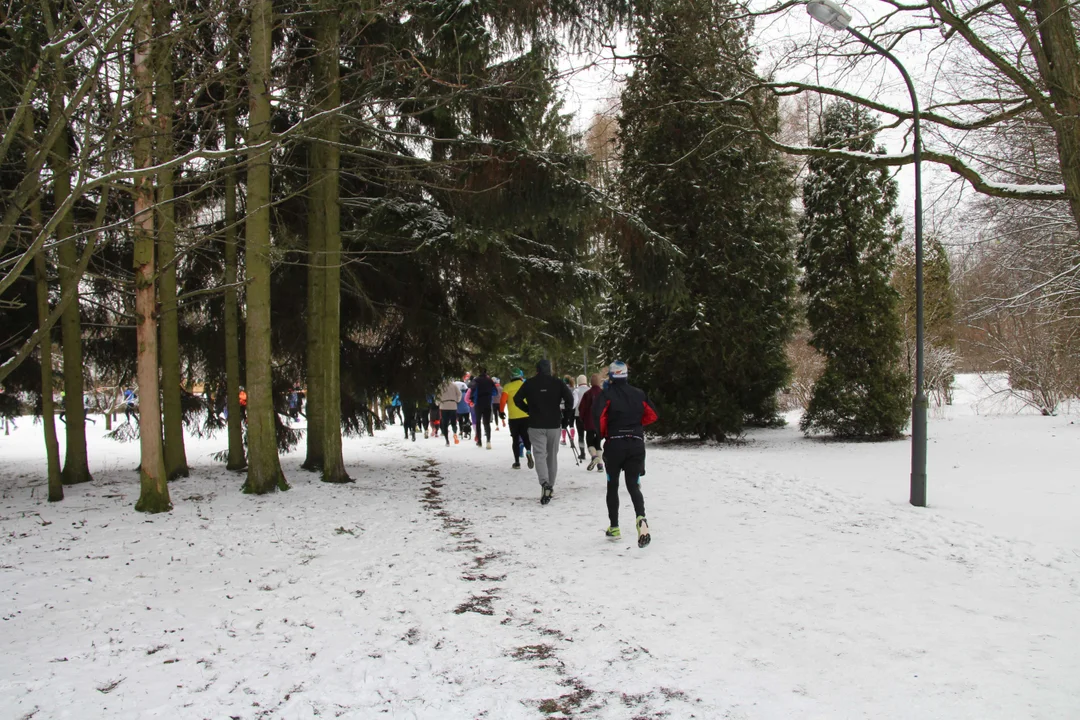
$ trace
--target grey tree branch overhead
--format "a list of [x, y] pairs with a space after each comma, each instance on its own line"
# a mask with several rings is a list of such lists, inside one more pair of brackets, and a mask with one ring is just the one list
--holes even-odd
[[[980, 194], [1007, 199], [1068, 201], [1075, 221], [1080, 219], [1080, 170], [1073, 170], [1080, 161], [1080, 54], [1077, 45], [1077, 6], [1064, 0], [930, 0], [914, 3], [885, 0], [885, 8], [866, 8], [872, 14], [860, 20], [861, 30], [889, 50], [921, 58], [931, 71], [924, 76], [920, 95], [927, 98], [923, 122], [932, 132], [923, 158], [948, 168]], [[747, 77], [749, 91], [768, 92], [780, 97], [813, 94], [852, 101], [904, 124], [912, 120], [911, 110], [893, 105], [883, 80], [874, 81], [853, 69], [855, 60], [867, 54], [849, 38], [817, 37], [801, 30], [783, 38], [766, 81]], [[1048, 179], [1023, 167], [1011, 168], [1008, 159], [992, 151], [992, 133], [1029, 123], [1040, 123], [1055, 133], [1060, 176]], [[838, 150], [807, 148], [782, 140], [756, 122], [754, 130], [773, 146], [795, 155], [830, 155], [882, 165], [900, 165], [912, 162], [911, 153], [859, 158]], [[779, 27], [803, 3], [781, 2], [749, 10], [757, 20], [772, 19]], [[835, 82], [798, 78], [797, 71], [830, 66]], [[718, 102], [741, 102], [748, 94], [737, 97], [716, 97]]]

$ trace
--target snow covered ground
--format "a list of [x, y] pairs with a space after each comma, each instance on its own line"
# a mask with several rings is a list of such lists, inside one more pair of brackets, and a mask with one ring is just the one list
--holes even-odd
[[102, 422], [89, 426], [93, 484], [68, 488], [62, 504], [44, 502], [42, 431], [26, 417], [0, 447], [0, 718], [542, 718], [1080, 718], [1080, 417], [1015, 413], [966, 378], [955, 404], [930, 421], [928, 509], [907, 505], [910, 443], [850, 444], [803, 439], [795, 427], [750, 433], [743, 445], [701, 446], [651, 444], [644, 490], [655, 541], [640, 551], [632, 538], [632, 510], [623, 490], [624, 538], [607, 540], [603, 477], [577, 467], [564, 451], [555, 500], [542, 508], [534, 473], [511, 470], [508, 432], [494, 433], [495, 451], [427, 439], [404, 443], [396, 428], [345, 443], [354, 484], [329, 487], [299, 469], [300, 452], [282, 459], [293, 490], [266, 498], [241, 495], [241, 480], [211, 460], [226, 441], [190, 439], [191, 477], [170, 485], [175, 511], [154, 517], [135, 513], [137, 446], [104, 440]]

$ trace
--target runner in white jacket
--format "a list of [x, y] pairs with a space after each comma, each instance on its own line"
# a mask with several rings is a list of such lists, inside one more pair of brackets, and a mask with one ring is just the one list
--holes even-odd
[[574, 400], [574, 416], [577, 433], [579, 448], [579, 459], [585, 460], [585, 445], [584, 440], [585, 436], [584, 421], [579, 412], [582, 397], [589, 391], [590, 386], [585, 375], [579, 375], [576, 379], [576, 386], [573, 392]]

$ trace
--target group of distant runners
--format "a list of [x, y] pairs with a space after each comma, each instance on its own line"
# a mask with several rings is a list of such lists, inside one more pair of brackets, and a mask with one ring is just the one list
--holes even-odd
[[447, 380], [435, 394], [427, 397], [426, 413], [420, 402], [403, 401], [396, 395], [390, 406], [401, 410], [406, 439], [415, 440], [418, 427], [424, 437], [442, 437], [447, 446], [470, 440], [479, 448], [491, 449], [491, 428], [509, 427], [514, 469], [520, 469], [522, 457], [537, 474], [541, 489], [540, 504], [552, 502], [558, 469], [558, 450], [568, 439], [578, 463], [591, 456], [586, 470], [607, 471], [607, 506], [610, 523], [605, 532], [608, 537], [619, 538], [619, 480], [622, 475], [634, 506], [639, 547], [645, 547], [651, 540], [640, 483], [645, 471], [644, 427], [658, 418], [644, 391], [629, 384], [627, 364], [617, 360], [609, 366], [606, 378], [597, 372], [588, 381], [584, 375], [561, 380], [553, 376], [549, 360], [538, 361], [535, 375], [527, 379], [520, 368], [513, 369], [510, 381], [504, 385], [481, 367], [475, 376], [466, 373], [461, 380]]

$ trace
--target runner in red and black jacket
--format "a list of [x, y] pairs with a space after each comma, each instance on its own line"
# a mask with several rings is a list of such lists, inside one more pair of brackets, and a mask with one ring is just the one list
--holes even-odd
[[614, 538], [620, 536], [618, 519], [619, 503], [618, 489], [620, 473], [624, 473], [626, 485], [634, 505], [639, 547], [647, 545], [651, 538], [645, 516], [644, 502], [640, 487], [639, 478], [642, 473], [646, 454], [644, 440], [644, 427], [658, 418], [644, 391], [628, 384], [628, 369], [625, 363], [616, 360], [609, 368], [609, 385], [594, 401], [592, 407], [593, 422], [604, 439], [603, 459], [608, 476], [607, 501], [610, 525], [606, 533]]

